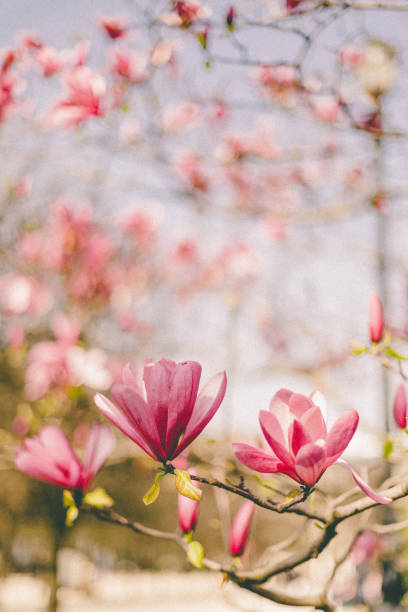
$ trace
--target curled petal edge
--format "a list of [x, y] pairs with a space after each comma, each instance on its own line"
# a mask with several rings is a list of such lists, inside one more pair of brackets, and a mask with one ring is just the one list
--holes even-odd
[[365, 494], [376, 502], [380, 504], [388, 504], [393, 501], [392, 498], [387, 497], [381, 495], [372, 489], [356, 472], [352, 467], [352, 466], [342, 459], [338, 459], [334, 465], [339, 465], [349, 470], [353, 477], [356, 483]]

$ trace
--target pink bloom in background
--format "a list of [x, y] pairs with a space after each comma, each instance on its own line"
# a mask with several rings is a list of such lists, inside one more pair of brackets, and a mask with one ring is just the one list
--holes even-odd
[[112, 452], [115, 444], [114, 434], [109, 426], [94, 424], [87, 442], [84, 461], [82, 463], [73, 450], [67, 438], [61, 429], [55, 426], [46, 426], [41, 429], [38, 435], [24, 440], [24, 447], [16, 449], [16, 467], [22, 472], [31, 477], [67, 488], [86, 490], [94, 477]]
[[101, 17], [100, 24], [105, 31], [111, 39], [116, 39], [124, 37], [126, 33], [128, 22], [127, 18], [123, 16], [117, 16], [115, 17]]
[[229, 551], [232, 556], [242, 556], [250, 530], [251, 522], [254, 510], [254, 503], [251, 501], [246, 501], [241, 505], [232, 522], [229, 541]]
[[380, 342], [383, 336], [384, 325], [382, 304], [380, 298], [374, 291], [371, 295], [369, 305], [369, 325], [371, 342]]
[[226, 377], [225, 372], [218, 373], [205, 385], [197, 396], [201, 373], [201, 365], [194, 361], [178, 363], [165, 359], [155, 362], [149, 359], [134, 375], [128, 363], [123, 369], [121, 382], [113, 385], [111, 393], [119, 408], [102, 394], [96, 394], [95, 403], [101, 411], [110, 421], [154, 459], [162, 462], [174, 459], [199, 435], [217, 411], [223, 399], [226, 388]]
[[[189, 498], [179, 493], [178, 496], [178, 518], [179, 524], [181, 531], [185, 534], [195, 529], [196, 524], [199, 512], [199, 501]], [[196, 475], [196, 471], [193, 469], [188, 470], [191, 475]], [[184, 468], [179, 467], [180, 470]]]
[[92, 116], [101, 116], [105, 114], [104, 102], [106, 94], [106, 82], [103, 76], [94, 72], [89, 67], [81, 66], [72, 70], [66, 75], [65, 84], [67, 92], [65, 98], [54, 106], [49, 113], [48, 118], [48, 122], [50, 125], [63, 127], [67, 129], [76, 127], [86, 119]]
[[0, 305], [7, 314], [23, 315], [28, 313], [32, 315], [40, 316], [46, 314], [52, 307], [54, 298], [49, 290], [36, 279], [30, 276], [21, 274], [10, 273], [0, 277]]
[[49, 77], [61, 71], [64, 67], [64, 63], [63, 56], [54, 47], [48, 46], [44, 46], [39, 49], [35, 56], [35, 61], [41, 70], [44, 77]]
[[407, 427], [407, 401], [405, 389], [403, 382], [398, 387], [395, 396], [393, 406], [393, 410], [394, 418], [396, 423], [399, 428], [404, 429]]
[[340, 458], [354, 434], [358, 424], [359, 416], [355, 410], [346, 411], [336, 422], [328, 433], [326, 423], [321, 409], [309, 398], [286, 389], [280, 389], [271, 400], [269, 411], [261, 411], [259, 417], [262, 430], [266, 440], [273, 452], [266, 452], [246, 444], [238, 443], [232, 445], [237, 459], [251, 469], [263, 473], [283, 473], [304, 486], [311, 487], [315, 485], [328, 467], [335, 463], [350, 470], [356, 483], [366, 494], [379, 503], [389, 503], [391, 499], [379, 495], [367, 485], [345, 461]]
[[187, 101], [183, 101], [167, 106], [164, 110], [160, 119], [161, 127], [167, 132], [179, 132], [193, 126], [197, 123], [199, 116], [199, 109], [197, 105]]
[[138, 83], [142, 82], [148, 78], [147, 65], [147, 56], [142, 53], [127, 49], [123, 47], [115, 47], [112, 51], [110, 57], [110, 69], [111, 73], [116, 74], [128, 80], [132, 83]]

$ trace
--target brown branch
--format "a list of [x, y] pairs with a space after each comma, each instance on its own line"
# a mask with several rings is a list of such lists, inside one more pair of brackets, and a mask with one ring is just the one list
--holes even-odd
[[[210, 559], [204, 558], [203, 565], [206, 569], [219, 572], [229, 577], [229, 579], [240, 587], [259, 595], [264, 598], [284, 605], [305, 606], [313, 606], [318, 609], [329, 610], [322, 594], [307, 598], [297, 598], [286, 593], [282, 589], [276, 588], [265, 588], [254, 583], [241, 578], [231, 570]], [[185, 551], [186, 553], [188, 549], [188, 543], [177, 533], [161, 531], [153, 528], [148, 527], [138, 522], [129, 521], [127, 518], [110, 509], [99, 509], [93, 506], [87, 505], [83, 505], [80, 510], [95, 516], [101, 520], [120, 526], [126, 527], [136, 533], [170, 541], [172, 541]]]
[[283, 504], [279, 506], [270, 500], [263, 500], [255, 495], [253, 492], [243, 485], [235, 486], [224, 483], [215, 479], [210, 479], [198, 476], [191, 475], [191, 479], [204, 484], [220, 488], [252, 501], [256, 505], [279, 514], [286, 513], [290, 513], [302, 516], [326, 524], [327, 520], [325, 517], [319, 515], [297, 507], [291, 507], [295, 504], [300, 503], [303, 499], [291, 501], [288, 505]]

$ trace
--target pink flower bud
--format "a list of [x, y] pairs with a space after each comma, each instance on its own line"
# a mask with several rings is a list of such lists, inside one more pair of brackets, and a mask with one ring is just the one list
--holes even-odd
[[183, 533], [187, 533], [195, 529], [199, 511], [199, 502], [180, 494], [178, 496], [178, 517], [180, 528]]
[[232, 556], [241, 556], [243, 552], [249, 533], [254, 508], [254, 504], [252, 501], [248, 501], [241, 505], [241, 506], [234, 518], [232, 523], [229, 542], [229, 551]]
[[236, 13], [235, 9], [232, 5], [227, 12], [226, 17], [226, 22], [228, 29], [232, 31], [234, 28], [234, 24]]
[[377, 342], [381, 341], [383, 334], [384, 325], [382, 305], [381, 301], [377, 294], [374, 291], [371, 295], [369, 305], [369, 321], [370, 337], [372, 342]]
[[401, 383], [398, 387], [395, 395], [393, 407], [394, 418], [397, 425], [400, 429], [405, 429], [407, 425], [407, 402], [405, 390], [403, 383]]

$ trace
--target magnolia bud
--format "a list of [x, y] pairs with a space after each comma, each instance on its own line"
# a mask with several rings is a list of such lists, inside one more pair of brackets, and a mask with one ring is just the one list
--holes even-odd
[[378, 293], [373, 292], [370, 298], [369, 307], [369, 321], [370, 337], [372, 342], [380, 342], [382, 338], [384, 325], [383, 316], [382, 304], [380, 299], [377, 294]]
[[241, 556], [245, 547], [250, 528], [252, 516], [254, 511], [254, 504], [252, 501], [248, 501], [241, 505], [241, 506], [234, 518], [232, 523], [229, 542], [229, 551], [232, 556]]
[[394, 418], [397, 425], [400, 429], [405, 429], [407, 424], [407, 402], [405, 390], [403, 383], [398, 386], [394, 399], [393, 408]]

